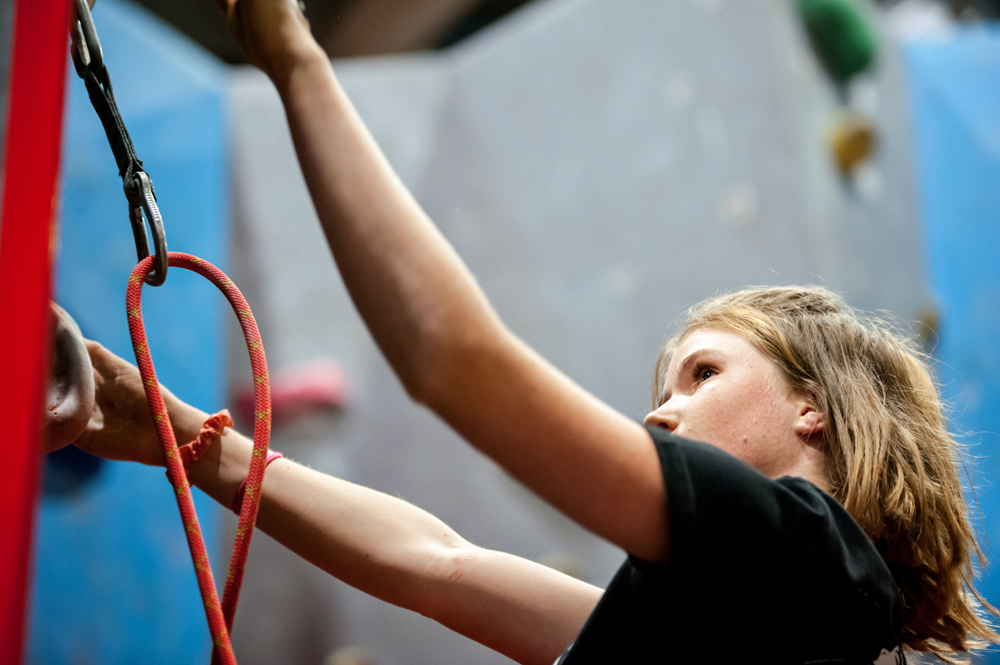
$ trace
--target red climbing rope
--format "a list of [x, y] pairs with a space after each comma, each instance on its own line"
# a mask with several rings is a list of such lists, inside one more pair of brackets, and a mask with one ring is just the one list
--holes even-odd
[[153, 268], [154, 257], [146, 257], [134, 269], [129, 279], [126, 301], [129, 326], [136, 358], [167, 465], [167, 475], [175, 491], [207, 616], [216, 658], [228, 665], [236, 663], [229, 637], [260, 499], [260, 492], [265, 470], [271, 422], [270, 395], [266, 360], [259, 332], [248, 304], [238, 289], [222, 271], [206, 261], [184, 253], [168, 252], [169, 266], [187, 269], [202, 275], [215, 284], [230, 302], [239, 320], [247, 342], [254, 376], [255, 394], [255, 422], [253, 452], [235, 541], [221, 607], [218, 597], [185, 471], [164, 403], [160, 393], [142, 322], [141, 293], [145, 277]]

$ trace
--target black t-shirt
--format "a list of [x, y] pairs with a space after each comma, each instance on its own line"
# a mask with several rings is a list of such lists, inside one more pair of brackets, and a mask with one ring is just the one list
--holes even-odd
[[711, 446], [674, 436], [661, 429], [650, 428], [665, 477], [670, 514], [671, 544], [668, 564], [653, 564], [630, 556], [619, 570], [571, 649], [558, 661], [560, 665], [623, 663], [705, 663], [766, 662], [770, 664], [838, 663], [892, 665], [906, 663], [899, 641], [901, 622], [900, 601], [894, 579], [869, 538], [838, 502], [804, 479], [789, 477], [771, 480], [743, 462]]

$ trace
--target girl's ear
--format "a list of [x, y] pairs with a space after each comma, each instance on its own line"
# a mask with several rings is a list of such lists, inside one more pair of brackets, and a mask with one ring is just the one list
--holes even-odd
[[813, 395], [809, 394], [804, 396], [794, 426], [794, 431], [804, 442], [818, 447], [822, 444], [824, 436], [825, 418], [824, 414], [815, 407], [815, 399]]

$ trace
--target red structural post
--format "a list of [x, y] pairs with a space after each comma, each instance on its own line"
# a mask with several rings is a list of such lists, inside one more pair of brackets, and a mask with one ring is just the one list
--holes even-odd
[[0, 222], [0, 413], [4, 414], [0, 435], [3, 480], [0, 484], [0, 503], [4, 514], [0, 546], [0, 663], [21, 663], [33, 517], [37, 489], [39, 446], [48, 343], [48, 314], [57, 189], [67, 58], [69, 4], [68, 0], [16, 0], [8, 94], [8, 115], [4, 159], [3, 207]]

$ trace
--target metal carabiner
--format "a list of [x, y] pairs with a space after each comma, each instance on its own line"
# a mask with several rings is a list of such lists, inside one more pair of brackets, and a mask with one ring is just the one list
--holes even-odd
[[70, 29], [72, 44], [71, 53], [76, 71], [80, 77], [84, 78], [83, 70], [90, 69], [97, 75], [103, 68], [103, 53], [90, 10], [95, 0], [74, 0], [73, 7], [73, 18]]
[[144, 212], [152, 232], [154, 248], [154, 270], [147, 275], [144, 281], [150, 286], [161, 286], [166, 278], [168, 264], [167, 247], [163, 222], [158, 208], [150, 177], [143, 171], [138, 171], [135, 175], [132, 190], [125, 186], [125, 192], [129, 202], [129, 215], [136, 246], [138, 262], [150, 256], [149, 242], [143, 217]]

